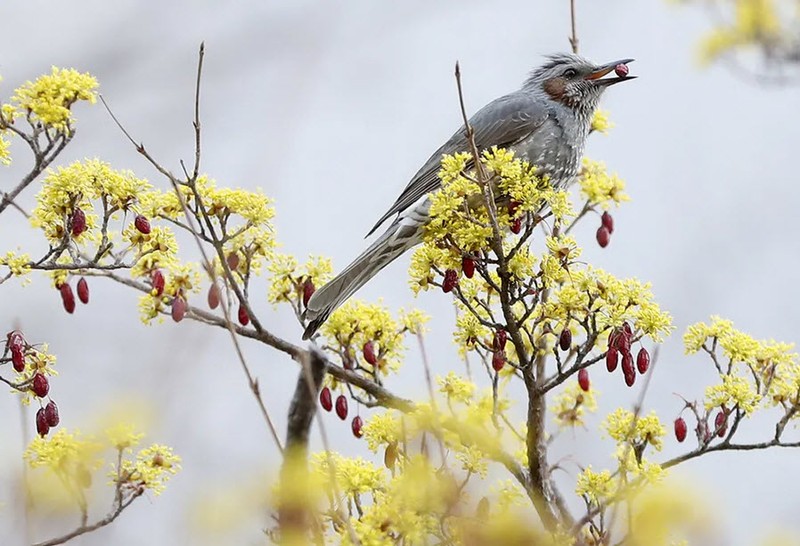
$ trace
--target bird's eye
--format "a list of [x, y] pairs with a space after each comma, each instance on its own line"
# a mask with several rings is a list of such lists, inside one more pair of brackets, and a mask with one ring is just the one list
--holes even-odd
[[563, 76], [567, 78], [573, 78], [577, 75], [577, 71], [573, 68], [569, 68], [564, 71]]

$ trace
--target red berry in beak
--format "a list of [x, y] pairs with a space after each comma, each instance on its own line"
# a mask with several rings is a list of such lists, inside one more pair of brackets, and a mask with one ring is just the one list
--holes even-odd
[[607, 211], [602, 214], [601, 218], [602, 226], [606, 228], [609, 234], [613, 234], [614, 228], [614, 222], [613, 217]]
[[59, 286], [59, 289], [65, 311], [71, 314], [74, 312], [76, 306], [75, 297], [72, 289], [70, 285], [66, 282]]
[[303, 284], [303, 305], [307, 308], [309, 300], [315, 292], [315, 288], [314, 284], [312, 280], [307, 278]]
[[562, 331], [559, 338], [559, 346], [562, 351], [567, 351], [570, 349], [572, 342], [572, 335], [570, 329], [565, 327]]
[[616, 65], [614, 69], [615, 74], [619, 77], [624, 77], [628, 75], [629, 71], [629, 67], [625, 64], [620, 64]]
[[448, 269], [445, 273], [443, 282], [442, 287], [443, 292], [448, 293], [452, 291], [456, 286], [458, 282], [458, 273], [453, 269]]
[[239, 323], [243, 326], [247, 326], [250, 322], [250, 318], [247, 310], [244, 304], [240, 304], [238, 311], [238, 319]]
[[609, 244], [610, 240], [610, 232], [606, 227], [602, 226], [596, 231], [596, 238], [597, 242], [601, 248], [605, 248]]
[[353, 434], [356, 438], [361, 438], [363, 434], [362, 430], [363, 424], [362, 418], [359, 416], [357, 416], [352, 419], [351, 427]]
[[676, 438], [679, 442], [683, 442], [687, 435], [687, 425], [685, 421], [681, 416], [675, 420], [674, 425], [674, 433]]
[[475, 270], [475, 262], [472, 258], [468, 256], [464, 256], [462, 259], [462, 271], [465, 277], [469, 279], [473, 277]]
[[613, 372], [617, 368], [618, 362], [618, 354], [619, 356], [618, 350], [614, 347], [609, 346], [606, 356], [606, 364], [608, 372]]
[[335, 406], [336, 410], [336, 413], [341, 420], [345, 420], [347, 418], [348, 410], [348, 403], [347, 398], [343, 395], [339, 395], [336, 400]]
[[369, 364], [373, 366], [377, 363], [377, 358], [374, 343], [371, 341], [368, 342], [363, 345], [363, 356], [365, 361]]
[[186, 313], [187, 309], [187, 305], [184, 299], [180, 296], [176, 296], [172, 302], [171, 309], [171, 313], [172, 319], [176, 322], [180, 322], [184, 317]]
[[156, 292], [155, 296], [160, 297], [163, 293], [165, 285], [165, 279], [163, 274], [160, 269], [156, 269], [151, 272], [151, 283]]
[[36, 373], [33, 378], [32, 385], [32, 390], [36, 396], [41, 398], [46, 396], [49, 391], [49, 383], [46, 376], [40, 373]]
[[76, 237], [83, 233], [86, 229], [86, 217], [84, 211], [80, 207], [76, 207], [72, 215], [70, 223], [72, 235]]
[[648, 370], [650, 361], [650, 356], [648, 352], [645, 348], [641, 348], [637, 355], [636, 365], [638, 370], [640, 374], [644, 374]]
[[588, 392], [590, 388], [590, 381], [588, 371], [585, 367], [579, 371], [578, 376], [578, 382], [580, 387], [583, 391]]
[[207, 299], [208, 304], [210, 309], [214, 310], [219, 306], [220, 302], [220, 289], [217, 283], [213, 282], [209, 288]]
[[79, 300], [84, 304], [89, 304], [89, 289], [88, 284], [85, 278], [81, 277], [77, 284], [77, 291]]
[[504, 367], [506, 360], [506, 356], [503, 350], [494, 350], [492, 358], [492, 366], [494, 370], [498, 372]]
[[330, 389], [328, 387], [324, 387], [321, 391], [319, 396], [320, 402], [321, 407], [326, 411], [330, 412], [332, 408], [332, 397]]
[[59, 413], [58, 408], [55, 402], [51, 400], [44, 408], [46, 420], [49, 427], [54, 427], [58, 425], [60, 421], [60, 417]]
[[37, 432], [41, 437], [45, 437], [49, 432], [50, 427], [47, 421], [44, 407], [39, 409], [36, 414], [36, 424]]
[[146, 235], [151, 233], [151, 228], [149, 220], [145, 216], [141, 215], [137, 215], [134, 220], [134, 224], [137, 230], [141, 233]]

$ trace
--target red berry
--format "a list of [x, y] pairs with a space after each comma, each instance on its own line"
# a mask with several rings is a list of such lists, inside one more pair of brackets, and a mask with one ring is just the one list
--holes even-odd
[[240, 259], [237, 252], [232, 252], [227, 256], [226, 261], [229, 267], [232, 271], [238, 269]]
[[499, 372], [504, 366], [506, 361], [506, 356], [504, 350], [494, 350], [492, 358], [492, 366], [494, 370]]
[[180, 322], [184, 317], [186, 313], [187, 309], [187, 305], [184, 299], [180, 296], [176, 296], [172, 302], [171, 309], [171, 313], [172, 319], [176, 322]]
[[572, 334], [570, 328], [565, 328], [561, 333], [559, 339], [559, 345], [562, 351], [567, 351], [570, 349], [572, 342]]
[[314, 284], [311, 279], [307, 278], [303, 284], [303, 304], [306, 308], [310, 299], [314, 293], [316, 289]]
[[160, 297], [163, 293], [165, 286], [165, 279], [163, 274], [160, 269], [156, 269], [151, 272], [151, 283], [156, 292], [155, 296]]
[[210, 309], [214, 310], [219, 306], [220, 302], [220, 289], [217, 283], [213, 282], [209, 288], [207, 298], [207, 302]]
[[24, 371], [25, 363], [23, 350], [17, 346], [11, 346], [11, 354], [12, 362], [14, 369], [18, 372]]
[[640, 374], [644, 374], [648, 369], [650, 362], [650, 356], [648, 352], [645, 348], [641, 348], [637, 355], [636, 364], [638, 370]]
[[720, 410], [717, 414], [715, 418], [715, 430], [717, 435], [721, 438], [725, 436], [727, 429], [727, 414], [724, 410]]
[[77, 292], [79, 300], [84, 304], [89, 304], [89, 289], [88, 284], [85, 278], [81, 277], [77, 284]]
[[238, 311], [238, 319], [239, 323], [243, 326], [247, 326], [250, 322], [250, 318], [247, 310], [244, 304], [240, 304]]
[[470, 279], [473, 277], [475, 269], [475, 262], [472, 258], [468, 256], [464, 256], [462, 259], [462, 270], [466, 278]]
[[335, 405], [336, 413], [341, 420], [345, 420], [347, 418], [348, 410], [348, 403], [347, 398], [343, 395], [339, 395], [336, 400]]
[[44, 397], [48, 394], [49, 390], [49, 383], [46, 376], [40, 373], [36, 373], [33, 378], [32, 385], [32, 390], [37, 397]]
[[622, 357], [622, 362], [621, 366], [624, 376], [626, 385], [630, 387], [634, 384], [636, 375], [633, 362], [633, 358], [630, 352], [623, 352]]
[[674, 433], [676, 438], [679, 442], [683, 442], [687, 435], [687, 425], [685, 421], [681, 416], [675, 420], [674, 425]]
[[494, 334], [492, 346], [495, 351], [500, 350], [504, 350], [507, 340], [507, 332], [502, 329], [498, 329]]
[[622, 326], [622, 330], [624, 334], [628, 339], [632, 338], [633, 334], [633, 332], [629, 322], [625, 321], [624, 321]]
[[320, 402], [321, 407], [326, 411], [331, 411], [332, 407], [332, 397], [330, 389], [328, 387], [324, 387], [321, 391], [319, 396]]
[[370, 341], [365, 343], [363, 347], [363, 356], [365, 361], [369, 364], [373, 366], [377, 363], [377, 357], [375, 351], [374, 342]]
[[45, 437], [48, 434], [50, 427], [47, 421], [46, 413], [44, 408], [39, 408], [36, 414], [36, 424], [37, 432], [41, 437]]
[[618, 364], [618, 350], [614, 347], [609, 346], [606, 356], [606, 364], [608, 372], [613, 372], [616, 368]]
[[610, 240], [610, 232], [606, 227], [602, 226], [596, 231], [596, 238], [597, 242], [601, 248], [605, 248], [609, 244]]
[[512, 200], [508, 204], [508, 213], [511, 217], [515, 216], [517, 210], [520, 205], [520, 203]]
[[590, 388], [590, 381], [588, 371], [585, 367], [579, 371], [578, 376], [578, 382], [580, 387], [583, 391], [588, 392]]
[[521, 218], [517, 218], [512, 220], [512, 223], [510, 227], [510, 231], [515, 234], [519, 234], [521, 232], [522, 228], [522, 220]]
[[70, 223], [72, 235], [76, 237], [78, 236], [86, 230], [86, 217], [84, 212], [80, 207], [76, 207], [72, 215]]
[[149, 220], [145, 216], [141, 215], [137, 215], [134, 220], [134, 224], [137, 230], [143, 234], [147, 235], [151, 233], [151, 228]]
[[66, 282], [58, 286], [61, 295], [62, 301], [64, 308], [68, 313], [72, 314], [74, 311], [76, 306], [75, 297], [72, 289], [70, 285]]
[[58, 408], [55, 402], [51, 400], [45, 407], [45, 415], [47, 423], [50, 427], [54, 427], [58, 425], [60, 421], [60, 417], [59, 413]]
[[452, 291], [456, 286], [458, 282], [458, 272], [453, 269], [448, 269], [445, 273], [443, 282], [442, 287], [443, 292], [448, 293]]
[[602, 214], [601, 218], [602, 226], [606, 228], [609, 234], [613, 234], [614, 228], [614, 222], [613, 217], [607, 211]]
[[16, 347], [20, 349], [20, 350], [24, 349], [25, 342], [22, 333], [18, 330], [14, 330], [9, 332], [7, 336], [7, 344], [9, 348], [13, 349]]
[[352, 419], [351, 427], [353, 434], [356, 438], [361, 438], [363, 434], [362, 430], [363, 424], [362, 418], [359, 416], [357, 416]]
[[628, 65], [624, 64], [621, 63], [616, 65], [614, 69], [615, 73], [618, 77], [624, 77], [628, 75], [629, 71]]

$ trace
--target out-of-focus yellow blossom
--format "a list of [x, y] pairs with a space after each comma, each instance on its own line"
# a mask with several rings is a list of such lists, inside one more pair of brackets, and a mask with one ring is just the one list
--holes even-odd
[[[155, 444], [138, 452], [135, 461], [128, 459], [122, 461], [119, 479], [126, 485], [134, 488], [143, 487], [158, 495], [164, 491], [167, 481], [181, 469], [181, 458], [173, 453], [172, 448], [163, 445]], [[117, 470], [112, 470], [109, 474], [113, 479], [117, 479]]]
[[473, 474], [476, 474], [483, 478], [485, 478], [488, 471], [488, 464], [485, 459], [486, 455], [474, 445], [463, 446], [456, 455], [456, 459], [460, 461], [464, 470]]
[[595, 109], [591, 122], [591, 130], [604, 134], [608, 134], [609, 130], [615, 126], [610, 120], [608, 111], [600, 109]]
[[3, 116], [7, 122], [12, 122], [15, 117], [23, 112], [29, 112], [33, 120], [37, 121], [60, 132], [69, 133], [71, 124], [73, 120], [71, 108], [76, 101], [87, 101], [93, 104], [96, 100], [97, 79], [87, 73], [81, 73], [73, 69], [60, 69], [53, 66], [50, 74], [41, 76], [33, 82], [27, 82], [15, 90], [13, 98], [15, 105], [14, 110], [4, 109]]
[[731, 374], [722, 376], [722, 384], [707, 387], [705, 393], [705, 405], [706, 409], [724, 406], [729, 410], [738, 407], [748, 415], [752, 414], [757, 407], [761, 397], [755, 389], [751, 382], [744, 378], [736, 375]]
[[105, 430], [105, 433], [112, 447], [118, 450], [124, 451], [128, 451], [139, 444], [144, 435], [143, 433], [138, 433], [134, 432], [135, 429], [133, 424], [122, 422], [118, 422]]
[[376, 452], [381, 447], [391, 444], [397, 443], [400, 439], [401, 425], [400, 419], [394, 411], [388, 411], [383, 413], [372, 415], [367, 421], [362, 429], [363, 434], [369, 448], [372, 452]]
[[689, 485], [684, 484], [679, 487], [673, 483], [646, 487], [633, 504], [633, 519], [630, 526], [631, 532], [627, 541], [633, 546], [671, 546], [679, 544], [710, 544], [716, 542], [712, 515], [708, 508]]
[[761, 47], [765, 49], [775, 48], [788, 38], [790, 32], [788, 28], [781, 24], [781, 16], [774, 0], [736, 0], [732, 3], [732, 11], [730, 21], [717, 26], [704, 37], [700, 44], [700, 58], [703, 63], [709, 63], [717, 59], [726, 53], [736, 49], [751, 46]]
[[333, 474], [336, 478], [336, 485], [343, 494], [350, 495], [368, 493], [385, 488], [386, 484], [385, 470], [376, 466], [360, 457], [356, 458], [347, 458], [333, 452], [320, 452], [313, 455], [311, 463], [313, 471], [326, 485], [332, 493], [334, 491], [330, 482], [331, 464], [333, 468]]
[[612, 175], [608, 174], [604, 163], [585, 158], [578, 178], [581, 194], [593, 205], [598, 205], [605, 209], [610, 208], [611, 204], [618, 204], [631, 198], [624, 192], [625, 184], [616, 174]]
[[11, 157], [9, 149], [10, 143], [1, 132], [0, 135], [0, 164], [5, 165], [11, 165]]
[[610, 437], [619, 443], [630, 443], [638, 445], [652, 445], [655, 449], [660, 451], [663, 446], [663, 438], [667, 432], [654, 411], [648, 415], [636, 417], [635, 413], [618, 407], [613, 413], [608, 415], [603, 425]]
[[446, 377], [437, 377], [437, 382], [439, 385], [439, 391], [446, 396], [449, 401], [470, 404], [476, 387], [475, 384], [463, 378], [451, 370]]
[[77, 479], [75, 473], [80, 466], [89, 469], [97, 469], [103, 464], [98, 455], [102, 450], [102, 445], [90, 437], [85, 437], [78, 431], [71, 432], [65, 428], [61, 428], [49, 438], [36, 436], [25, 450], [24, 457], [31, 468], [47, 467], [54, 472], [73, 479]]
[[561, 427], [575, 427], [584, 425], [583, 417], [587, 411], [592, 412], [597, 410], [596, 390], [592, 388], [587, 391], [583, 391], [577, 382], [572, 382], [560, 393], [555, 398], [551, 410], [555, 420]]
[[620, 480], [614, 478], [608, 470], [597, 472], [593, 471], [590, 464], [578, 477], [575, 491], [577, 495], [586, 496], [594, 507], [598, 507], [604, 504], [616, 494]]
[[429, 316], [420, 310], [414, 309], [406, 310], [402, 308], [399, 312], [399, 320], [408, 332], [415, 335], [419, 334], [423, 334], [427, 331], [425, 324], [430, 320], [430, 316]]

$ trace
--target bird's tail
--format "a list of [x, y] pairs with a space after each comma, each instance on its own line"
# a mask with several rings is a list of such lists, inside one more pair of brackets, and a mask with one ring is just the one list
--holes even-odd
[[426, 200], [422, 205], [414, 209], [406, 216], [398, 218], [388, 229], [357, 258], [335, 278], [316, 291], [310, 299], [304, 317], [309, 320], [302, 339], [309, 339], [337, 308], [381, 270], [407, 250], [420, 243], [422, 239], [422, 228], [427, 220], [428, 204]]

